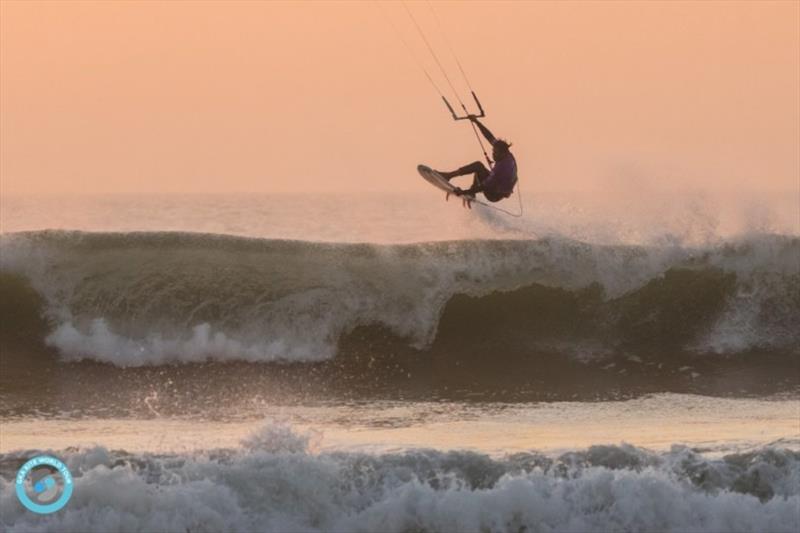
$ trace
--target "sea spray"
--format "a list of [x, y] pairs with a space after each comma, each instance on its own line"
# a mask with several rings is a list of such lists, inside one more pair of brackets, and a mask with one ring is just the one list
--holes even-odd
[[173, 454], [135, 454], [95, 447], [59, 451], [75, 478], [75, 495], [63, 512], [43, 517], [27, 513], [16, 503], [6, 466], [18, 460], [18, 453], [0, 455], [0, 518], [4, 531], [219, 531], [223, 530], [296, 531], [406, 531], [414, 529], [437, 531], [651, 531], [796, 531], [800, 524], [800, 453], [775, 446], [713, 458], [680, 445], [660, 453], [628, 445], [600, 445], [558, 454], [544, 454], [533, 451], [497, 457], [475, 452], [411, 449], [391, 453], [335, 452], [310, 452], [304, 436], [282, 426], [277, 429], [260, 428], [244, 447]]
[[[487, 298], [499, 299], [498, 308], [509, 312], [512, 332], [503, 339], [523, 338], [517, 352], [532, 344], [595, 344], [607, 350], [642, 351], [663, 340], [670, 349], [726, 354], [761, 349], [794, 353], [800, 337], [800, 239], [773, 235], [755, 235], [710, 246], [624, 246], [594, 245], [563, 239], [435, 242], [409, 245], [333, 244], [182, 233], [91, 233], [51, 231], [2, 235], [0, 242], [4, 294], [26, 283], [36, 292], [49, 327], [44, 341], [68, 360], [87, 358], [125, 366], [221, 360], [302, 362], [332, 359], [338, 355], [342, 338], [362, 326], [379, 326], [414, 350], [426, 350], [443, 339], [442, 322], [458, 323], [464, 315], [488, 315], [483, 330], [490, 338], [498, 332]], [[548, 332], [558, 307], [564, 323], [584, 324], [585, 328], [562, 338]], [[472, 298], [468, 305], [458, 298]]]

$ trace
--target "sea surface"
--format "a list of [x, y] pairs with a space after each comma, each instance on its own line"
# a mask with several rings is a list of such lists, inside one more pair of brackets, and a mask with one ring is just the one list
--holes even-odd
[[[518, 219], [478, 205], [468, 210], [436, 193], [422, 194], [17, 196], [0, 198], [0, 531], [442, 531], [543, 532], [622, 531], [800, 531], [800, 200], [796, 191], [714, 195], [696, 191], [624, 195], [529, 192]], [[22, 508], [13, 489], [16, 470], [28, 459], [44, 452], [64, 460], [75, 478], [74, 494], [64, 510], [39, 516]]]

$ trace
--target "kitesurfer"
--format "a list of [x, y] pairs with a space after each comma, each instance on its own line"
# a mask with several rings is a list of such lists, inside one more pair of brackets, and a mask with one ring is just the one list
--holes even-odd
[[474, 114], [467, 117], [475, 123], [492, 147], [493, 158], [495, 163], [493, 168], [489, 169], [479, 160], [451, 172], [436, 171], [449, 181], [454, 177], [472, 174], [474, 176], [472, 186], [465, 190], [457, 187], [453, 193], [459, 196], [473, 196], [481, 191], [489, 202], [497, 202], [510, 196], [517, 182], [517, 166], [515, 158], [509, 149], [511, 144], [502, 139], [497, 139], [478, 119]]

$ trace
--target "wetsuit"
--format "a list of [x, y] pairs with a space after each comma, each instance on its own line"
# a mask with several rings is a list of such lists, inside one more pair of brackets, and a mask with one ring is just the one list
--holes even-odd
[[473, 195], [479, 192], [483, 192], [486, 199], [492, 202], [496, 202], [509, 197], [512, 193], [517, 181], [517, 166], [514, 156], [509, 152], [501, 159], [495, 163], [494, 167], [490, 171], [482, 162], [477, 161], [457, 170], [455, 176], [474, 174], [474, 180], [472, 186], [463, 193]]
[[[492, 202], [497, 202], [510, 196], [517, 182], [517, 163], [512, 153], [508, 152], [496, 162], [494, 166], [490, 171], [482, 162], [477, 161], [462, 167], [450, 174], [451, 177], [473, 174], [474, 178], [472, 186], [463, 193], [473, 195], [482, 191], [486, 199]], [[493, 134], [481, 123], [476, 120], [474, 122], [481, 131], [488, 142], [494, 145], [497, 141]]]

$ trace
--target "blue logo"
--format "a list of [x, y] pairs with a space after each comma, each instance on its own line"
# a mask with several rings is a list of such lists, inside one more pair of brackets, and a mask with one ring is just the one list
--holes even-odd
[[71, 497], [73, 489], [73, 480], [70, 472], [66, 465], [56, 458], [49, 456], [37, 456], [26, 462], [19, 470], [16, 477], [16, 492], [19, 500], [28, 510], [41, 514], [47, 514], [55, 512], [64, 507]]

